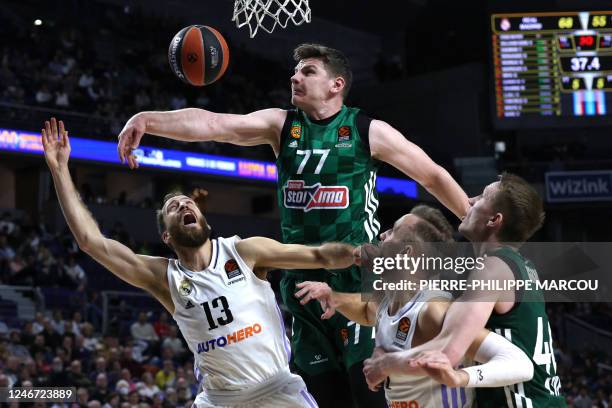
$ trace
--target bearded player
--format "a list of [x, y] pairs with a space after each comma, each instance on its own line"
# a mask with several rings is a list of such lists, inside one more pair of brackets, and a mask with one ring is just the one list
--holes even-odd
[[245, 407], [316, 408], [317, 404], [308, 392], [302, 379], [289, 371], [290, 350], [281, 314], [264, 272], [252, 272], [278, 268], [346, 268], [353, 263], [353, 247], [347, 244], [329, 243], [318, 247], [284, 244], [260, 236], [242, 240], [237, 237], [209, 239], [210, 228], [195, 202], [189, 197], [179, 194], [170, 195], [165, 198], [162, 209], [158, 211], [158, 223], [162, 239], [176, 254], [178, 259], [138, 255], [122, 243], [104, 237], [95, 221], [80, 199], [72, 181], [68, 167], [70, 144], [63, 123], [52, 119], [41, 132], [46, 160], [52, 175], [60, 204], [68, 225], [81, 249], [121, 279], [150, 293], [166, 308], [176, 321], [194, 356], [196, 373], [202, 390], [195, 399], [195, 408]]
[[[219, 141], [245, 146], [269, 144], [277, 157], [278, 177], [278, 200], [281, 216], [282, 239], [284, 243], [313, 244], [336, 241], [358, 244], [374, 240], [378, 234], [376, 176], [379, 162], [386, 162], [418, 182], [460, 218], [465, 215], [468, 205], [467, 196], [447, 172], [428, 157], [422, 150], [385, 122], [371, 119], [358, 109], [345, 106], [344, 101], [351, 87], [352, 73], [347, 58], [338, 50], [315, 44], [302, 44], [294, 50], [295, 72], [291, 78], [292, 102], [296, 110], [266, 109], [244, 115], [220, 114], [198, 109], [188, 109], [166, 112], [143, 112], [135, 115], [127, 123], [119, 136], [118, 152], [122, 161], [127, 161], [132, 169], [138, 165], [133, 153], [145, 133], [185, 141]], [[362, 374], [362, 361], [371, 355], [373, 348], [371, 328], [362, 328], [339, 315], [328, 321], [320, 321], [321, 310], [317, 302], [302, 308], [294, 297], [295, 285], [305, 280], [327, 281], [336, 291], [357, 292], [361, 289], [359, 269], [354, 267], [338, 272], [331, 276], [323, 269], [316, 274], [297, 269], [285, 273], [280, 286], [283, 300], [293, 315], [293, 365], [305, 380], [322, 407], [350, 406], [354, 404], [366, 408], [384, 407], [384, 396], [369, 393]], [[347, 343], [342, 339], [346, 331], [351, 340]]]
[[[478, 407], [521, 407], [538, 408], [566, 407], [566, 402], [561, 393], [561, 383], [557, 373], [550, 324], [547, 316], [543, 294], [539, 291], [490, 290], [485, 292], [468, 291], [449, 307], [440, 334], [432, 340], [413, 350], [379, 355], [367, 361], [364, 368], [368, 383], [374, 385], [382, 382], [390, 374], [408, 373], [418, 367], [428, 368], [432, 354], [437, 354], [435, 366], [452, 367], [460, 361], [479, 330], [483, 327], [502, 335], [522, 350], [530, 357], [534, 370], [533, 379], [509, 386], [476, 390]], [[486, 186], [481, 195], [470, 199], [470, 209], [459, 227], [459, 231], [472, 242], [476, 256], [486, 256], [484, 269], [471, 272], [470, 279], [481, 279], [485, 281], [538, 280], [538, 274], [534, 264], [522, 256], [519, 247], [540, 228], [544, 220], [543, 203], [536, 190], [520, 177], [504, 172], [497, 181]], [[489, 374], [496, 376], [502, 373]]]
[[[520, 349], [502, 337], [482, 328], [467, 351], [467, 358], [485, 364], [458, 369], [437, 365], [442, 354], [428, 354], [429, 371], [420, 375], [391, 374], [382, 382], [389, 408], [428, 407], [473, 407], [475, 391], [473, 387], [497, 387], [530, 380], [533, 375], [533, 368], [529, 359]], [[326, 306], [326, 311], [322, 318], [328, 318], [336, 309], [350, 319], [363, 325], [376, 327], [376, 346], [374, 356], [411, 349], [429, 341], [439, 333], [452, 297], [448, 292], [429, 290], [385, 290], [381, 297], [379, 291], [369, 301], [363, 301], [360, 294], [336, 293], [323, 282], [302, 282], [296, 295], [304, 304], [314, 298]], [[445, 243], [452, 239], [450, 224], [439, 211], [421, 204], [395, 222], [394, 227], [381, 235], [381, 241], [377, 246], [367, 245], [361, 249], [362, 263], [369, 264], [376, 258], [394, 258], [398, 255], [417, 256], [435, 256], [431, 243]], [[413, 281], [440, 279], [435, 272], [419, 268], [415, 270], [385, 270], [380, 276], [385, 283], [409, 279]]]

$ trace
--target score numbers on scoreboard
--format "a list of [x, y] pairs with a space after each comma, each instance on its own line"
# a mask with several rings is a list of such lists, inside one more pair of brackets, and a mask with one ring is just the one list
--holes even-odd
[[607, 115], [607, 99], [612, 97], [612, 11], [592, 11], [588, 12], [528, 13], [520, 14], [495, 14], [491, 16], [496, 119], [527, 117], [571, 117]]

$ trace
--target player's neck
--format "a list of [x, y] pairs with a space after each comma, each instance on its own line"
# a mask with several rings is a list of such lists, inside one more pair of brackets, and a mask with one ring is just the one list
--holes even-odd
[[331, 100], [325, 101], [318, 106], [308, 109], [304, 109], [304, 111], [308, 117], [312, 120], [323, 120], [333, 116], [339, 112], [342, 108], [343, 104], [342, 100], [333, 99]]
[[182, 266], [192, 271], [200, 271], [206, 269], [210, 264], [212, 256], [212, 244], [209, 238], [200, 248], [188, 248], [186, 247], [174, 249]]
[[500, 242], [498, 238], [494, 236], [490, 236], [488, 239], [481, 242], [473, 242], [474, 252], [476, 256], [482, 256], [486, 253], [492, 252], [502, 247], [508, 247], [518, 248], [514, 246], [507, 243]]

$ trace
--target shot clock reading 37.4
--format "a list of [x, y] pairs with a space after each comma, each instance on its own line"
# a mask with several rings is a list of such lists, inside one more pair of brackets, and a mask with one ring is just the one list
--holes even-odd
[[[553, 12], [510, 14], [495, 14], [491, 15], [493, 71], [495, 94], [495, 120], [498, 125], [510, 122], [541, 118], [583, 118], [609, 116], [607, 105], [612, 102], [612, 11]], [[581, 123], [571, 119], [574, 124]]]

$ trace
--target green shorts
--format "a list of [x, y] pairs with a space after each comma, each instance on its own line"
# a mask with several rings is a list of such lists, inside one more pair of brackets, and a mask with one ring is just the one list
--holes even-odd
[[302, 307], [295, 295], [297, 284], [306, 281], [325, 281], [335, 290], [342, 292], [358, 292], [361, 284], [353, 278], [359, 274], [358, 268], [351, 268], [356, 270], [343, 270], [333, 276], [326, 270], [305, 272], [285, 271], [280, 284], [280, 288], [283, 301], [293, 316], [292, 335], [292, 365], [307, 375], [316, 375], [332, 371], [345, 371], [353, 365], [370, 357], [374, 349], [373, 327], [365, 327], [348, 320], [338, 312], [329, 320], [320, 320], [323, 312], [318, 301], [312, 301]]

